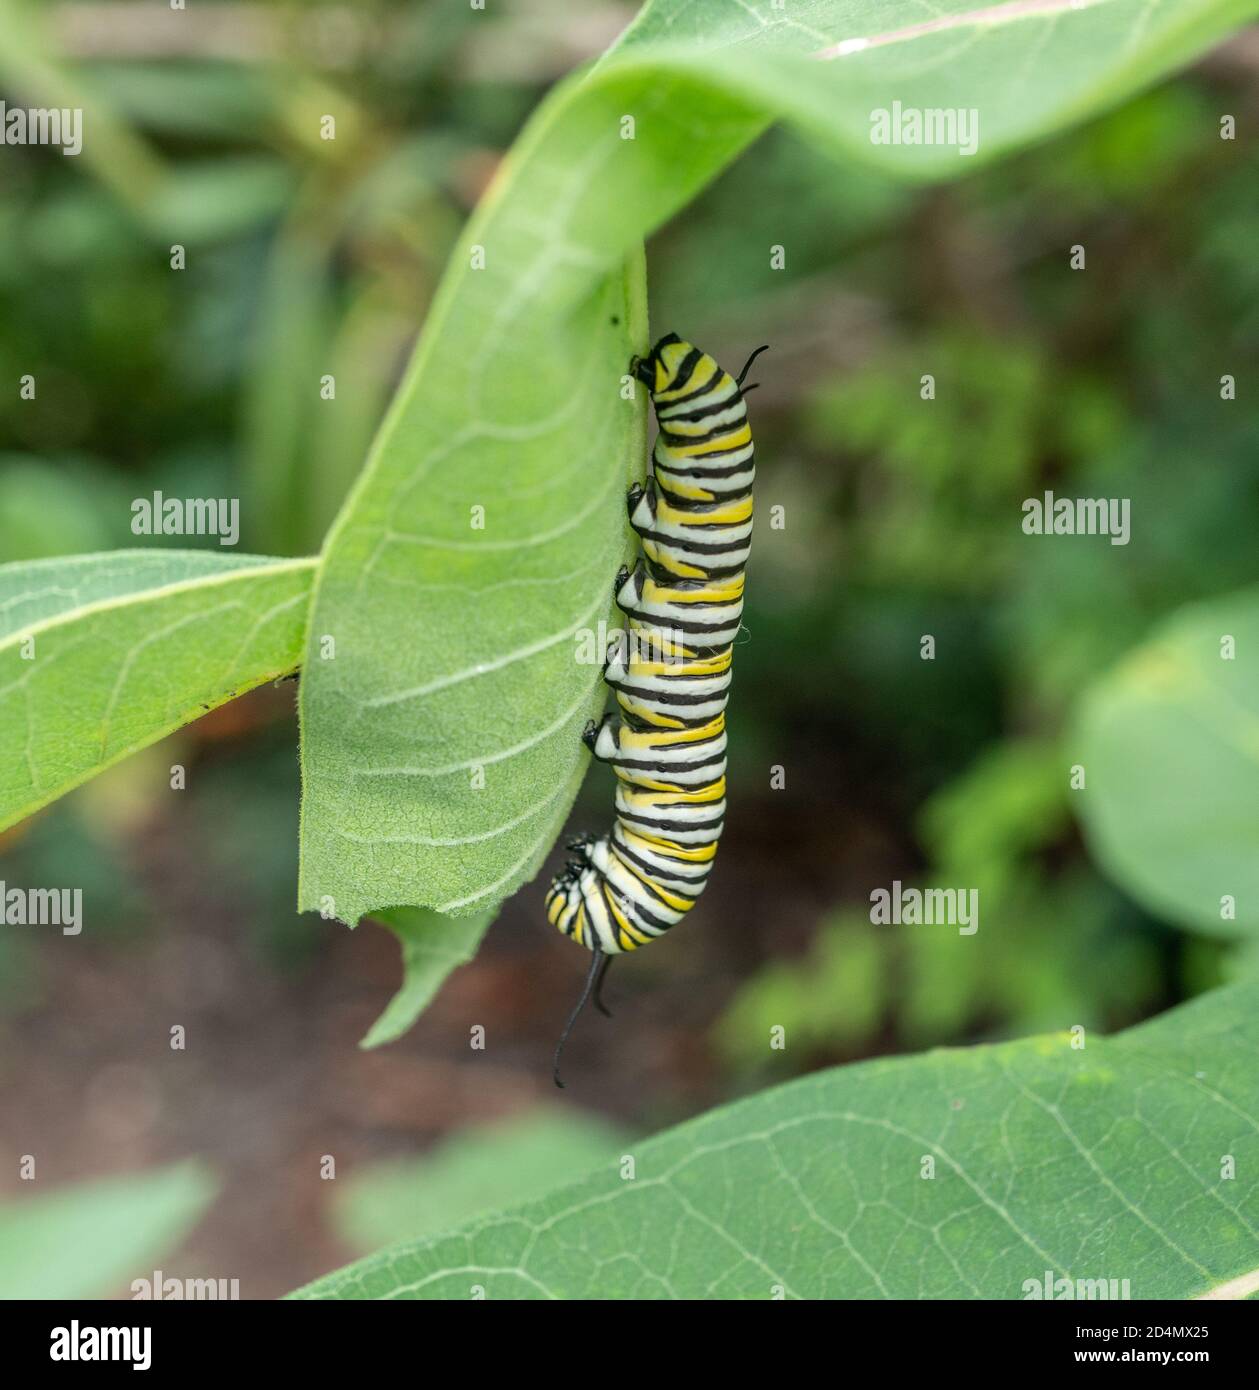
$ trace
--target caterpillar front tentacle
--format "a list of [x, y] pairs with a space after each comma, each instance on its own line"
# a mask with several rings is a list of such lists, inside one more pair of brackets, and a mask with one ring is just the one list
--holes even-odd
[[648, 579], [645, 562], [641, 556], [636, 561], [633, 568], [622, 566], [616, 576], [614, 597], [617, 605], [628, 617], [633, 615], [641, 599], [644, 587]]
[[595, 758], [601, 761], [609, 762], [615, 760], [619, 750], [619, 731], [622, 723], [614, 713], [608, 713], [598, 722], [590, 720], [583, 731], [582, 740]]

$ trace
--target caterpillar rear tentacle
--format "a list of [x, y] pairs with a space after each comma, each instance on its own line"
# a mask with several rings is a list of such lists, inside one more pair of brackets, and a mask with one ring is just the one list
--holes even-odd
[[570, 843], [576, 856], [553, 881], [545, 902], [551, 924], [595, 953], [591, 971], [564, 1038], [592, 992], [596, 1000], [611, 956], [634, 950], [664, 934], [688, 913], [705, 887], [723, 825], [725, 805], [725, 716], [734, 641], [740, 628], [753, 507], [754, 453], [741, 386], [752, 363], [765, 348], [754, 351], [736, 380], [700, 349], [669, 333], [644, 358], [631, 358], [630, 373], [649, 387], [659, 429], [650, 480], [628, 489], [628, 517], [643, 546], [634, 567], [622, 566], [614, 580], [614, 596], [627, 620], [624, 636], [609, 645], [604, 675], [620, 709], [586, 725], [581, 737], [596, 758], [612, 765], [617, 776], [616, 817], [610, 833]]

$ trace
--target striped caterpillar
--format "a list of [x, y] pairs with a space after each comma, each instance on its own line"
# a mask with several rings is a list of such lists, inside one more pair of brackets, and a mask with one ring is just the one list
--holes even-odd
[[552, 883], [546, 899], [547, 919], [567, 936], [590, 949], [593, 957], [585, 989], [556, 1049], [556, 1085], [560, 1050], [592, 991], [601, 1012], [600, 985], [613, 956], [636, 949], [663, 934], [686, 915], [703, 890], [714, 859], [725, 813], [725, 718], [733, 645], [741, 623], [745, 569], [752, 531], [754, 456], [742, 385], [759, 347], [735, 379], [703, 351], [669, 333], [629, 369], [649, 389], [658, 425], [651, 480], [631, 488], [627, 500], [631, 525], [641, 539], [643, 553], [632, 570], [623, 567], [615, 579], [616, 602], [627, 618], [626, 630], [609, 644], [604, 677], [620, 709], [588, 724], [581, 737], [596, 758], [613, 766], [617, 779], [615, 823], [603, 836], [582, 835], [567, 843], [574, 856]]

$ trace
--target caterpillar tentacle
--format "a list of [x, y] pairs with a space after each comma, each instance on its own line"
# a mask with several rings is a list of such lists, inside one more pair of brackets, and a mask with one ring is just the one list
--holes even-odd
[[616, 775], [616, 817], [611, 832], [570, 842], [576, 856], [554, 880], [546, 899], [548, 918], [560, 931], [603, 957], [631, 951], [662, 935], [685, 916], [704, 889], [724, 824], [726, 745], [725, 718], [733, 645], [741, 627], [745, 568], [752, 530], [754, 453], [741, 386], [754, 352], [737, 380], [699, 349], [670, 333], [644, 358], [631, 360], [630, 372], [649, 387], [659, 429], [651, 479], [628, 489], [629, 522], [643, 543], [634, 567], [622, 566], [614, 581], [615, 600], [627, 619], [625, 635], [609, 645], [603, 674], [620, 710], [588, 723], [581, 737], [596, 758], [611, 765]]

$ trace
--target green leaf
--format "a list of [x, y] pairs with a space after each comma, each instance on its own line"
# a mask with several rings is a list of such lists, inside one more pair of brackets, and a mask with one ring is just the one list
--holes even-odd
[[[1111, 107], [1138, 89], [1188, 63], [1257, 12], [1254, 0], [1181, 0], [1152, 9], [1146, 0], [1017, 0], [987, 6], [954, 0], [925, 9], [913, 0], [891, 0], [860, 7], [834, 0], [818, 0], [776, 11], [767, 0], [661, 0], [645, 6], [622, 48], [649, 68], [683, 77], [695, 89], [739, 95], [858, 157], [906, 176], [931, 178], [957, 174]], [[945, 143], [874, 143], [875, 111], [891, 110], [894, 100], [905, 108], [978, 111], [978, 149], [970, 156]]]
[[473, 958], [487, 929], [494, 919], [495, 910], [455, 919], [447, 918], [426, 909], [400, 907], [376, 913], [375, 918], [396, 935], [402, 948], [403, 983], [384, 1011], [361, 1041], [359, 1046], [369, 1049], [394, 1041], [407, 1032], [454, 970]]
[[[1078, 1051], [1067, 1034], [860, 1064], [818, 1074], [733, 1104], [633, 1148], [635, 1176], [626, 1179], [617, 1165], [533, 1203], [467, 1224], [455, 1233], [376, 1254], [297, 1291], [305, 1298], [468, 1298], [479, 1284], [490, 1298], [641, 1299], [1023, 1298], [1050, 1278], [1129, 1280], [1132, 1298], [1200, 1297], [1214, 1290], [1239, 1298], [1259, 1287], [1259, 1198], [1245, 1174], [1259, 1134], [1259, 1093], [1253, 1063], [1259, 1040], [1259, 983], [1217, 991], [1112, 1039], [1089, 1037]], [[1224, 1159], [1232, 1155], [1238, 1177], [1223, 1177]]]
[[[1259, 924], [1259, 634], [1259, 590], [1250, 590], [1183, 609], [1092, 688], [1082, 704], [1069, 761], [1084, 766], [1086, 787], [1072, 794], [1093, 854], [1108, 874], [1155, 915], [1215, 937], [1252, 937]], [[1232, 898], [1236, 918], [1221, 916], [1224, 897]], [[1225, 638], [1233, 638], [1235, 657], [1226, 657]]]
[[604, 701], [597, 665], [575, 661], [574, 637], [612, 615], [611, 580], [633, 541], [624, 521], [623, 490], [645, 465], [644, 401], [621, 398], [622, 374], [648, 341], [639, 243], [705, 185], [776, 117], [786, 117], [830, 144], [909, 175], [945, 176], [975, 166], [952, 145], [871, 144], [871, 111], [904, 106], [978, 109], [980, 160], [1091, 113], [1198, 53], [1255, 9], [1255, 0], [1101, 0], [1078, 10], [1065, 0], [977, 9], [958, 3], [929, 15], [912, 0], [886, 0], [855, 18], [851, 4], [818, 0], [779, 12], [762, 0], [650, 3], [608, 58], [550, 95], [513, 148], [453, 256], [408, 373], [377, 438], [367, 468], [331, 532], [316, 587], [310, 642], [335, 638], [336, 659], [308, 663], [303, 689], [302, 906], [329, 899], [348, 922], [374, 909], [412, 903], [455, 914], [494, 905], [536, 873], [569, 808], [587, 761], [577, 733]]
[[97, 1180], [0, 1204], [0, 1300], [61, 1299], [100, 1297], [135, 1279], [152, 1277], [154, 1265], [174, 1252], [214, 1199], [217, 1185], [202, 1164], [190, 1161], [145, 1173]]
[[0, 566], [0, 830], [10, 826], [103, 769], [246, 690], [295, 669], [301, 661], [308, 593], [314, 560], [283, 561], [170, 550], [134, 551]]
[[[313, 693], [302, 693], [304, 799], [301, 905], [332, 897], [337, 915], [352, 923], [365, 912], [402, 904], [425, 905], [449, 914], [491, 909], [539, 866], [571, 804], [586, 762], [576, 734], [605, 700], [599, 662], [575, 663], [575, 640], [609, 616], [613, 575], [630, 548], [621, 497], [645, 451], [643, 403], [620, 399], [620, 381], [630, 355], [625, 326], [639, 317], [619, 276], [585, 306], [577, 338], [592, 345], [575, 364], [555, 340], [546, 345], [504, 321], [505, 338], [485, 328], [494, 303], [510, 308], [513, 292], [488, 270], [469, 278], [487, 285], [468, 338], [455, 320], [457, 345], [425, 371], [438, 379], [439, 407], [422, 411], [409, 384], [395, 403], [375, 451], [392, 453], [390, 496], [363, 485], [333, 533], [331, 557], [318, 574], [312, 641], [335, 638], [335, 659], [320, 663]], [[464, 425], [459, 417], [467, 402], [480, 399], [480, 419]], [[472, 528], [477, 505], [485, 508], [484, 530]], [[435, 307], [424, 344], [445, 315]]]
[[625, 1151], [626, 1138], [599, 1116], [545, 1105], [497, 1124], [466, 1129], [420, 1159], [378, 1163], [353, 1172], [340, 1186], [334, 1211], [335, 1224], [348, 1245], [366, 1251], [435, 1234], [485, 1212], [538, 1198], [598, 1166], [605, 1166]]

